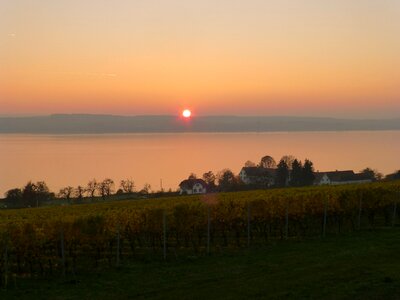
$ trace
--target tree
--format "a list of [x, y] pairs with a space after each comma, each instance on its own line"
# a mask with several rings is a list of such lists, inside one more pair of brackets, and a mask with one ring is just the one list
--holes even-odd
[[260, 163], [260, 167], [269, 168], [276, 168], [276, 163], [273, 157], [267, 155], [267, 156], [262, 157]]
[[315, 179], [313, 163], [310, 160], [306, 159], [304, 163], [303, 169], [302, 184], [303, 185], [313, 185]]
[[216, 186], [215, 183], [216, 178], [215, 174], [211, 171], [207, 171], [209, 172], [204, 173], [202, 177], [202, 179], [206, 182], [208, 186], [208, 190], [211, 191], [215, 191]]
[[382, 180], [383, 176], [383, 174], [379, 172], [375, 169], [373, 169], [368, 167], [360, 171], [360, 173], [364, 174], [374, 180]]
[[84, 202], [83, 201], [84, 194], [86, 191], [86, 189], [81, 186], [78, 186], [75, 190], [75, 197], [77, 198], [77, 202], [80, 203]]
[[27, 183], [23, 189], [22, 194], [22, 206], [29, 207], [29, 206], [32, 207], [37, 205], [37, 196], [35, 190], [35, 185], [31, 181]]
[[287, 164], [286, 163], [282, 158], [277, 166], [276, 181], [276, 186], [280, 187], [284, 187], [287, 185], [289, 174], [289, 169]]
[[98, 185], [99, 185], [96, 180], [97, 179], [92, 179], [94, 180], [89, 181], [86, 188], [86, 191], [93, 201], [97, 188], [98, 190]]
[[22, 194], [22, 202], [23, 206], [34, 207], [34, 206], [38, 207], [41, 203], [49, 200], [54, 197], [54, 193], [50, 193], [49, 189], [44, 181], [40, 181], [35, 183], [29, 182], [27, 184], [23, 189]]
[[281, 160], [285, 162], [288, 167], [289, 171], [290, 170], [292, 169], [292, 165], [294, 161], [296, 158], [292, 155], [286, 155], [282, 156]]
[[291, 186], [301, 186], [303, 181], [303, 174], [302, 163], [296, 159], [293, 162], [292, 167], [290, 183]]
[[122, 195], [126, 193], [120, 188], [116, 191], [116, 195]]
[[73, 188], [74, 187], [69, 186], [65, 187], [61, 189], [60, 190], [58, 196], [61, 198], [65, 198], [69, 204], [70, 202], [70, 200], [74, 190]]
[[229, 169], [225, 169], [221, 171], [217, 174], [217, 176], [219, 189], [222, 191], [231, 191], [234, 189], [237, 182], [237, 180], [233, 172]]
[[244, 165], [244, 167], [256, 167], [256, 164], [253, 162], [249, 160], [247, 160]]
[[129, 194], [133, 193], [134, 189], [134, 181], [131, 179], [127, 179], [125, 180], [121, 180], [120, 185], [120, 187], [124, 193], [128, 193]]
[[22, 197], [23, 193], [21, 189], [19, 188], [15, 188], [10, 190], [5, 193], [5, 201], [10, 205], [18, 207], [23, 206]]
[[193, 173], [191, 173], [188, 177], [189, 180], [197, 179], [197, 175]]
[[147, 183], [145, 183], [141, 191], [139, 192], [142, 194], [149, 194], [151, 190], [151, 185]]
[[113, 193], [114, 189], [114, 181], [111, 179], [107, 178], [102, 181], [102, 182], [98, 184], [98, 188], [97, 188], [100, 195], [102, 196], [103, 200], [105, 200], [106, 196], [110, 196]]

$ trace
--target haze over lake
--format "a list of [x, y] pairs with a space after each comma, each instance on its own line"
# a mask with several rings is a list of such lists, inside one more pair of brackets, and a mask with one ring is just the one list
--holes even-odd
[[270, 132], [303, 131], [340, 131], [363, 130], [400, 130], [400, 118], [378, 119], [352, 119], [316, 117], [282, 116], [196, 116], [192, 118], [185, 118], [173, 115], [155, 116], [148, 115], [136, 116], [104, 115], [78, 114], [58, 114], [46, 116], [18, 117], [0, 117], [0, 133], [53, 134], [103, 134], [126, 133], [159, 133], [202, 132]]
[[307, 157], [313, 161], [316, 170], [325, 171], [339, 169], [352, 169], [358, 171], [366, 167], [376, 168], [385, 174], [390, 173], [400, 168], [399, 150], [400, 146], [400, 131], [332, 131], [328, 132], [224, 133], [162, 133], [87, 135], [46, 135], [0, 134], [0, 195], [9, 189], [23, 186], [29, 180], [37, 181], [44, 180], [53, 191], [57, 192], [59, 188], [66, 186], [86, 185], [90, 179], [102, 180], [107, 177], [111, 178], [118, 184], [121, 179], [130, 178], [134, 180], [137, 189], [141, 189], [145, 183], [150, 183], [153, 190], [159, 190], [161, 178], [164, 189], [176, 190], [180, 182], [193, 172], [199, 176], [210, 170], [217, 172], [224, 168], [229, 168], [238, 173], [246, 160], [257, 162], [264, 155], [271, 155], [277, 160], [285, 154], [291, 154], [303, 160]]

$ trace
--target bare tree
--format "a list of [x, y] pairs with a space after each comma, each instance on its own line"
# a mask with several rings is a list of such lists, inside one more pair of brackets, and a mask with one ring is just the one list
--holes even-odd
[[75, 196], [77, 199], [77, 201], [81, 203], [83, 200], [84, 194], [86, 191], [85, 187], [79, 186], [75, 189]]
[[273, 157], [272, 157], [268, 155], [263, 157], [262, 156], [260, 163], [260, 167], [269, 168], [276, 168], [277, 165], [276, 162]]
[[149, 194], [151, 190], [151, 185], [147, 183], [145, 183], [141, 191], [140, 192], [140, 193], [145, 194]]
[[120, 188], [122, 189], [124, 193], [133, 193], [134, 189], [134, 181], [131, 179], [127, 179], [125, 180], [121, 180], [120, 184]]
[[204, 173], [202, 177], [203, 180], [207, 183], [208, 187], [208, 189], [207, 190], [211, 192], [215, 191], [216, 187], [216, 186], [215, 182], [216, 178], [215, 174], [211, 171], [207, 171], [209, 172]]
[[58, 195], [60, 198], [64, 198], [66, 199], [68, 203], [70, 203], [72, 194], [73, 194], [74, 190], [74, 188], [70, 186], [68, 186], [61, 189], [60, 190], [58, 194]]
[[86, 191], [88, 194], [92, 199], [93, 201], [97, 188], [98, 190], [98, 185], [99, 185], [96, 180], [97, 179], [92, 179], [94, 180], [89, 181], [86, 188]]
[[102, 182], [98, 184], [97, 190], [98, 190], [100, 195], [102, 196], [103, 200], [105, 200], [106, 196], [110, 196], [113, 193], [114, 189], [114, 181], [111, 179], [107, 178], [102, 181]]

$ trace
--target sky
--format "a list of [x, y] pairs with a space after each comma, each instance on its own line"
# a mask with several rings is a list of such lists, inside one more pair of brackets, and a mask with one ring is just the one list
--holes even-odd
[[61, 113], [106, 113], [128, 115], [153, 114], [175, 114], [184, 108], [191, 108], [194, 115], [295, 115], [353, 117], [400, 117], [400, 0], [241, 0], [129, 0], [124, 1], [96, 0], [0, 0], [0, 115], [21, 115]]

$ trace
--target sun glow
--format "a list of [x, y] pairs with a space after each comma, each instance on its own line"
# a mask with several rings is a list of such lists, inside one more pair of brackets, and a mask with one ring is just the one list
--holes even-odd
[[184, 111], [183, 109], [182, 116], [185, 118], [190, 118], [191, 116], [191, 111], [189, 109], [185, 109]]

